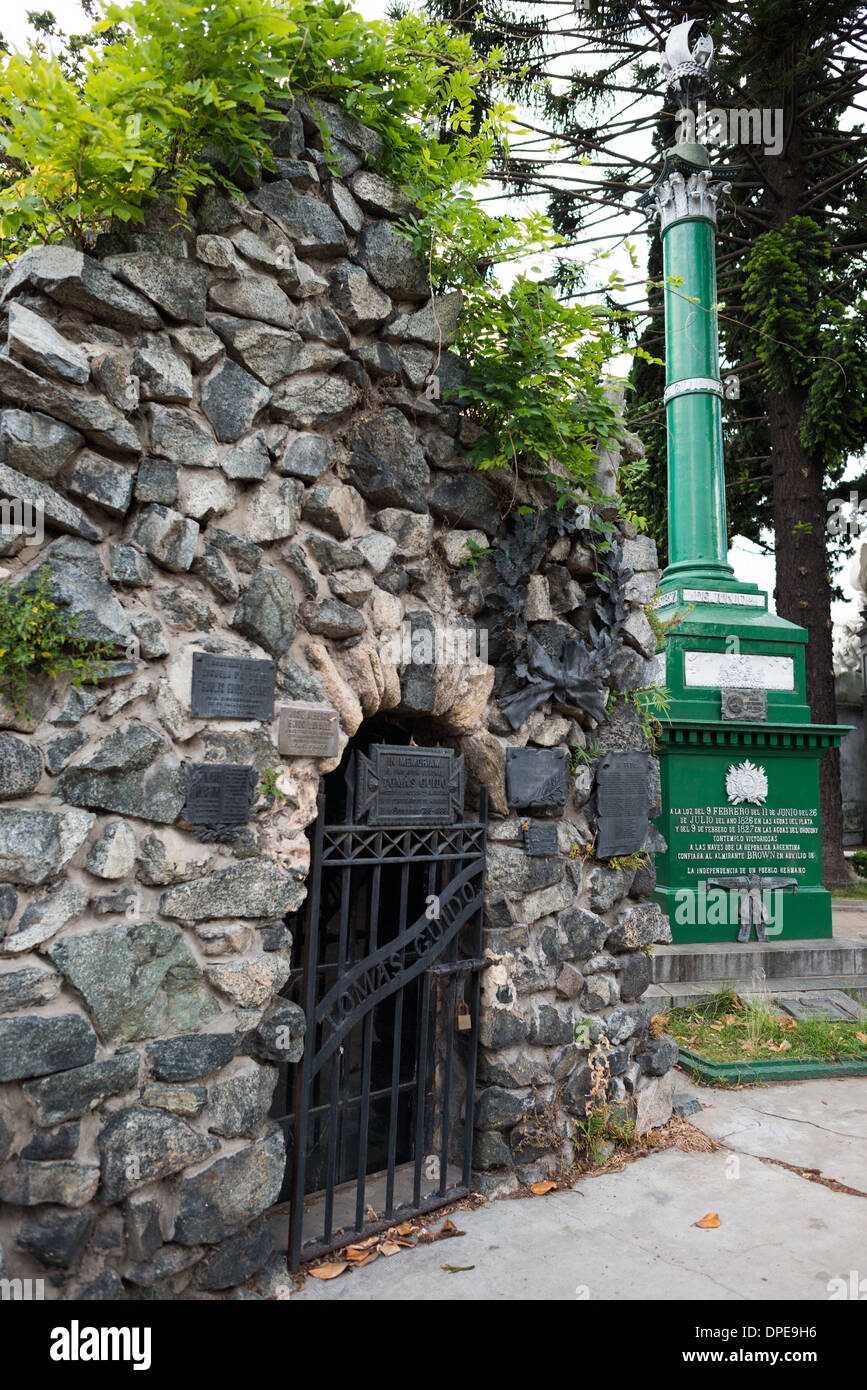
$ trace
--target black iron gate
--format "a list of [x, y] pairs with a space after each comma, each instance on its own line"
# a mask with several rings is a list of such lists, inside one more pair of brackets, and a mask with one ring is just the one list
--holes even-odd
[[479, 821], [426, 827], [422, 824], [382, 827], [354, 824], [356, 760], [352, 757], [347, 772], [346, 824], [328, 825], [322, 797], [314, 832], [301, 972], [295, 996], [306, 1012], [307, 1028], [303, 1058], [295, 1070], [286, 1120], [291, 1204], [289, 1244], [290, 1268], [366, 1235], [459, 1198], [469, 1192], [480, 984], [487, 797], [483, 790]]

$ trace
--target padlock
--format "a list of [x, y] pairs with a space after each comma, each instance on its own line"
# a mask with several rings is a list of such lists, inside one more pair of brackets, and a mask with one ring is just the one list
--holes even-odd
[[457, 1029], [463, 1031], [471, 1029], [472, 1023], [470, 1012], [466, 1003], [462, 1000], [457, 1003]]

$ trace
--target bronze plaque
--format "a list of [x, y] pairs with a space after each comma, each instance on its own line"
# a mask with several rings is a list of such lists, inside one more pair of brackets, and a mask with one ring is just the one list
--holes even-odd
[[285, 756], [304, 756], [318, 758], [330, 758], [338, 755], [340, 726], [337, 710], [326, 704], [292, 702], [280, 707], [278, 713], [278, 751]]
[[191, 697], [191, 716], [198, 718], [223, 718], [267, 720], [273, 718], [276, 663], [272, 660], [249, 659], [195, 652], [193, 658]]
[[568, 755], [564, 748], [519, 748], [509, 747], [506, 752], [506, 790], [508, 806], [519, 808], [546, 808], [565, 806], [567, 798], [567, 782], [566, 775]]
[[737, 721], [767, 722], [767, 694], [765, 690], [742, 688], [724, 688], [721, 692], [721, 716], [722, 720]]
[[372, 825], [416, 825], [432, 826], [453, 824], [463, 816], [464, 766], [463, 754], [456, 757], [452, 749], [383, 745], [372, 745], [369, 758], [359, 752], [357, 767], [356, 817]]
[[648, 780], [648, 754], [637, 752], [608, 752], [598, 765], [596, 776], [596, 790], [598, 830], [595, 852], [597, 858], [602, 859], [631, 854], [643, 849], [649, 829], [647, 812], [649, 803]]
[[558, 854], [558, 833], [556, 823], [536, 823], [526, 822], [523, 827], [523, 836], [525, 853], [531, 857], [550, 857]]
[[249, 818], [255, 801], [258, 778], [253, 766], [221, 763], [193, 763], [187, 767], [186, 801], [182, 816], [195, 830], [196, 838], [203, 841], [227, 842], [233, 840]]

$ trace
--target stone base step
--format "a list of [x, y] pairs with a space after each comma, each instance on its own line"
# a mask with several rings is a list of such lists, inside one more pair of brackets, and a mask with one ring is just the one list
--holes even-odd
[[[768, 988], [783, 981], [827, 981], [830, 987], [839, 988], [844, 977], [867, 976], [867, 941], [830, 938], [811, 940], [774, 941], [766, 943], [681, 944], [657, 946], [650, 957], [651, 979], [657, 985], [684, 985], [688, 983], [701, 983], [707, 993], [707, 983], [712, 981], [714, 993], [726, 983], [736, 987], [756, 977]], [[812, 988], [804, 982], [801, 988]]]
[[835, 976], [782, 977], [771, 980], [752, 979], [723, 982], [719, 980], [709, 979], [680, 982], [672, 981], [650, 984], [641, 1000], [650, 1004], [659, 1013], [673, 1007], [686, 1006], [704, 996], [718, 993], [725, 984], [743, 998], [755, 993], [766, 993], [779, 1000], [782, 1008], [784, 998], [809, 996], [812, 1001], [823, 995], [827, 1002], [827, 1016], [838, 1017], [838, 1003], [841, 995], [855, 1012], [853, 1018], [867, 1018], [867, 1011], [862, 1015], [857, 1014], [858, 1004], [843, 991], [851, 991], [867, 1002], [867, 972], [859, 974]]

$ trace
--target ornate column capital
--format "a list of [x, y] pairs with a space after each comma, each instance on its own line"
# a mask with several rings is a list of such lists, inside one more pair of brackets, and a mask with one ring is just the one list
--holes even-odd
[[730, 191], [732, 184], [724, 182], [712, 182], [710, 170], [702, 170], [685, 178], [680, 172], [673, 172], [665, 179], [654, 186], [651, 191], [652, 202], [659, 220], [662, 233], [675, 221], [689, 217], [706, 219], [716, 226], [717, 218], [717, 203], [721, 194]]

